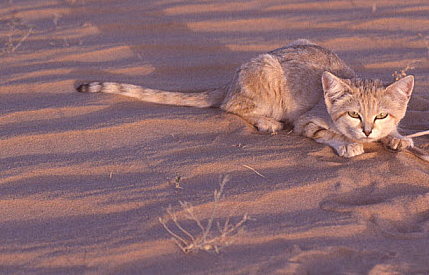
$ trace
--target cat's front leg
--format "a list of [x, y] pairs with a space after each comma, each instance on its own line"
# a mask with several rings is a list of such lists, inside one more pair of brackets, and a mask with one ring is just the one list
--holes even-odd
[[411, 138], [405, 137], [396, 132], [394, 132], [380, 140], [383, 145], [389, 149], [395, 151], [399, 151], [405, 149], [409, 147], [414, 147], [414, 144], [412, 139]]
[[363, 144], [361, 143], [354, 142], [342, 135], [331, 130], [327, 129], [327, 126], [324, 127], [323, 123], [314, 121], [310, 121], [306, 123], [300, 125], [295, 129], [301, 134], [307, 137], [311, 138], [320, 143], [326, 144], [333, 148], [339, 156], [350, 158], [364, 153]]
[[364, 153], [363, 144], [361, 143], [355, 143], [351, 142], [349, 143], [342, 141], [343, 142], [331, 141], [327, 143], [336, 151], [338, 155], [343, 157], [350, 158]]

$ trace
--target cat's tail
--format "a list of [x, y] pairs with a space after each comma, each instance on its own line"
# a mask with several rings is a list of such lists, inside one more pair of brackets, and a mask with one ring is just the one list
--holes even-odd
[[186, 106], [203, 108], [210, 107], [219, 107], [223, 101], [226, 95], [226, 86], [215, 89], [206, 90], [199, 92], [175, 92], [150, 89], [135, 85], [112, 82], [92, 82], [80, 85], [77, 89], [78, 92], [89, 93], [104, 93], [117, 94], [135, 98], [147, 102], [169, 105]]

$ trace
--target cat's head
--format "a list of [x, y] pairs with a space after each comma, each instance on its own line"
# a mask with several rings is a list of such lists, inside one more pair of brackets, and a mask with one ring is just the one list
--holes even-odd
[[400, 120], [404, 117], [409, 100], [414, 86], [414, 76], [407, 76], [387, 86], [384, 85], [380, 80], [352, 79], [342, 79], [328, 72], [324, 72], [322, 78], [322, 83], [326, 107], [337, 129], [343, 134], [350, 139], [362, 142], [372, 142], [380, 139], [395, 131]]

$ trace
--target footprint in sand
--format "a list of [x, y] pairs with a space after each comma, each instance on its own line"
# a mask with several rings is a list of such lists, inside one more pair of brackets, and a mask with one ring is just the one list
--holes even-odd
[[320, 204], [321, 209], [328, 211], [343, 213], [348, 213], [354, 215], [361, 221], [367, 224], [369, 230], [376, 232], [380, 232], [388, 237], [401, 238], [421, 238], [429, 236], [429, 192], [425, 189], [408, 186], [386, 186], [380, 189], [375, 183], [368, 186], [357, 188], [348, 192], [333, 195], [323, 200]]
[[351, 274], [369, 274], [369, 273], [377, 263], [388, 257], [388, 256], [378, 252], [372, 251], [359, 251], [344, 247], [328, 247], [330, 248], [312, 250], [301, 252], [294, 256], [288, 259], [288, 263], [283, 267], [276, 270], [274, 274], [281, 275], [303, 275], [316, 274], [320, 275]]
[[356, 274], [379, 275], [406, 275], [410, 274], [417, 275], [428, 275], [428, 267], [417, 264], [409, 263], [398, 258], [396, 254], [391, 252], [382, 252], [375, 250], [358, 250], [340, 246], [334, 246], [325, 248], [305, 251], [298, 251], [296, 255], [290, 257], [285, 265], [275, 270], [272, 274], [281, 275], [333, 275]]

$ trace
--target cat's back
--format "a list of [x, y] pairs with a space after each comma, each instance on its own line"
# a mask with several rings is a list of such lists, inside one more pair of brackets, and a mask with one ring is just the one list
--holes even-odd
[[287, 71], [295, 69], [307, 71], [310, 73], [316, 74], [321, 76], [324, 71], [328, 71], [342, 78], [353, 78], [356, 76], [354, 71], [341, 59], [334, 53], [330, 50], [321, 46], [314, 44], [307, 40], [298, 40], [278, 49], [269, 52], [269, 54], [277, 58], [283, 68]]
[[328, 49], [305, 40], [298, 40], [284, 47], [269, 52], [270, 55], [277, 59], [283, 71], [284, 85], [282, 90], [283, 98], [286, 103], [285, 105], [286, 115], [292, 122], [304, 113], [312, 108], [323, 98], [323, 92], [321, 80], [323, 72], [328, 71], [339, 77], [348, 79], [356, 77], [355, 72], [341, 59], [334, 53]]
[[220, 109], [243, 116], [255, 115], [272, 118], [281, 121], [293, 122], [306, 112], [315, 106], [323, 97], [323, 92], [321, 80], [323, 72], [328, 71], [342, 78], [355, 78], [355, 72], [345, 64], [336, 54], [325, 48], [314, 44], [307, 40], [298, 40], [286, 46], [258, 56], [243, 64], [239, 67], [230, 86], [226, 97]]

